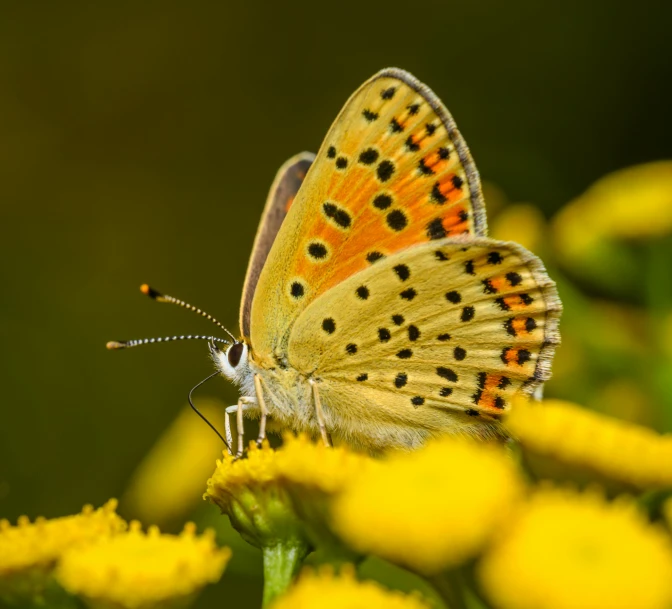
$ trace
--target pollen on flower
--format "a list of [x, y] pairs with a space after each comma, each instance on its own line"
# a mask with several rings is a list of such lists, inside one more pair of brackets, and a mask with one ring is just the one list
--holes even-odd
[[180, 535], [162, 535], [155, 526], [143, 533], [138, 523], [132, 523], [129, 532], [96, 543], [68, 551], [63, 557], [56, 571], [57, 579], [66, 591], [82, 597], [91, 604], [132, 609], [145, 609], [161, 606], [168, 606], [191, 597], [207, 584], [218, 581], [230, 557], [230, 549], [216, 547], [213, 531], [206, 531], [203, 535], [197, 536], [193, 525], [187, 525]]
[[487, 543], [496, 529], [507, 519], [509, 512], [521, 494], [522, 484], [508, 454], [500, 447], [481, 444], [457, 438], [446, 438], [431, 442], [417, 452], [394, 455], [359, 475], [335, 501], [333, 510], [334, 528], [355, 550], [376, 555], [425, 575], [430, 575], [461, 564], [477, 555]]
[[207, 489], [204, 498], [212, 501], [224, 509], [234, 495], [244, 489], [263, 487], [276, 482], [278, 477], [276, 457], [276, 453], [266, 441], [259, 449], [256, 444], [251, 442], [245, 458], [237, 459], [224, 451], [222, 460], [217, 461], [216, 469], [212, 476], [207, 482]]
[[597, 493], [579, 493], [554, 489], [545, 489], [540, 491], [524, 506], [483, 559], [479, 567], [479, 577], [489, 598], [501, 609], [572, 609], [579, 606], [583, 609], [632, 609], [666, 609], [672, 601], [672, 547], [664, 532], [649, 524], [633, 505], [622, 501], [609, 503]]
[[295, 585], [273, 605], [273, 609], [313, 609], [318, 606], [322, 609], [341, 609], [345, 607], [349, 609], [429, 609], [430, 605], [417, 595], [407, 595], [397, 591], [391, 591], [372, 581], [356, 581], [353, 568], [344, 567], [337, 577], [331, 569], [323, 568], [316, 572], [308, 570], [304, 571]]
[[261, 548], [280, 543], [289, 543], [308, 551], [304, 537], [303, 528], [292, 507], [291, 502], [278, 476], [277, 459], [278, 452], [273, 450], [266, 440], [260, 448], [251, 442], [245, 458], [236, 459], [225, 452], [222, 460], [217, 462], [216, 470], [208, 481], [204, 498], [214, 503], [229, 516], [232, 526], [251, 544]]
[[116, 514], [117, 500], [111, 500], [102, 507], [96, 510], [90, 505], [85, 506], [80, 514], [47, 520], [39, 517], [32, 524], [27, 517], [19, 518], [17, 525], [12, 527], [6, 519], [0, 523], [0, 578], [16, 575], [24, 570], [37, 568], [50, 569], [65, 551], [73, 547], [117, 534], [125, 530], [127, 526], [125, 521]]
[[505, 424], [512, 436], [518, 440], [528, 455], [544, 457], [589, 474], [639, 488], [662, 487], [672, 486], [672, 436], [661, 436], [652, 430], [596, 413], [567, 402], [556, 400], [547, 400], [540, 404], [521, 399], [515, 403]]
[[284, 438], [283, 447], [278, 451], [276, 467], [281, 478], [290, 484], [314, 489], [330, 495], [340, 490], [372, 461], [369, 457], [352, 451], [342, 446], [328, 447], [322, 442], [314, 443], [304, 433], [297, 436], [287, 434]]

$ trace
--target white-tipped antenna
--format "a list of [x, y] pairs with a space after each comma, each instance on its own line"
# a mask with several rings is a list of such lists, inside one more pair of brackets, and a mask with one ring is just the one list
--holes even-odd
[[206, 312], [190, 304], [171, 296], [163, 294], [154, 289], [147, 284], [143, 284], [140, 288], [141, 292], [158, 302], [163, 302], [175, 304], [181, 307], [194, 312], [207, 319], [226, 332], [234, 342], [238, 342], [237, 340], [227, 328], [212, 316]]
[[211, 336], [199, 335], [180, 335], [182, 336], [162, 337], [154, 338], [136, 339], [125, 341], [109, 341], [106, 345], [107, 349], [113, 350], [120, 349], [126, 349], [148, 344], [185, 340], [207, 340], [229, 345], [231, 342], [221, 338]]

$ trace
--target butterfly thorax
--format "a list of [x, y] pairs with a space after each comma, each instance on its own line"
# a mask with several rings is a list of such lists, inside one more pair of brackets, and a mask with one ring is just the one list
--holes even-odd
[[[254, 381], [255, 374], [259, 376], [263, 387], [264, 399], [270, 417], [284, 427], [298, 431], [305, 430], [314, 433], [318, 428], [311, 400], [311, 387], [307, 377], [286, 363], [286, 358], [278, 357], [259, 357], [246, 342], [242, 342], [239, 357], [233, 366], [228, 356], [230, 351], [218, 353], [214, 358], [215, 364], [222, 374], [239, 387], [242, 396], [249, 398], [252, 403], [257, 403]], [[258, 406], [249, 410], [258, 410]]]

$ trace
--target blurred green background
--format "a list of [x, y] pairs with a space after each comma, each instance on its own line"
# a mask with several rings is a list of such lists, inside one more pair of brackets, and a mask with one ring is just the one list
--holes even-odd
[[[558, 8], [540, 2], [354, 2], [290, 2], [0, 3], [0, 315], [2, 402], [0, 425], [0, 517], [64, 515], [124, 493], [136, 468], [184, 406], [188, 389], [212, 371], [205, 343], [177, 344], [118, 353], [105, 351], [106, 340], [212, 331], [207, 321], [144, 298], [137, 289], [144, 282], [200, 306], [235, 330], [243, 275], [266, 193], [279, 164], [299, 150], [316, 150], [342, 104], [360, 83], [384, 66], [403, 67], [431, 86], [453, 113], [486, 182], [493, 228], [502, 217], [498, 236], [516, 233], [518, 213], [533, 224], [530, 246], [547, 261], [567, 307], [556, 376], [547, 393], [666, 430], [672, 430], [672, 287], [672, 245], [667, 228], [605, 240], [609, 243], [568, 257], [552, 247], [555, 213], [607, 173], [629, 166], [672, 157], [670, 3], [642, 0], [636, 4], [604, 0], [563, 2]], [[223, 596], [241, 609], [259, 605], [259, 556], [241, 544], [222, 585], [207, 592], [198, 606], [220, 606]], [[217, 521], [216, 509], [199, 503], [200, 489], [180, 520]], [[200, 392], [233, 405], [237, 392], [219, 378]], [[671, 169], [660, 166], [662, 211], [672, 203], [664, 182]], [[568, 230], [592, 231], [592, 221], [577, 221]], [[639, 177], [620, 182], [636, 190]], [[122, 501], [122, 516], [137, 516]], [[535, 208], [515, 206], [518, 201], [534, 202]]]

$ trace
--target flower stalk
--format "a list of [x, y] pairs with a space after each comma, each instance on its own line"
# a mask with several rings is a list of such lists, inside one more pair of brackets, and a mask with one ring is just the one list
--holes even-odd
[[468, 609], [468, 604], [465, 597], [465, 583], [461, 573], [457, 570], [452, 570], [426, 578], [430, 583], [449, 609]]
[[302, 540], [297, 539], [292, 543], [281, 543], [271, 546], [266, 546], [262, 549], [264, 577], [264, 583], [262, 608], [270, 607], [274, 600], [287, 591], [299, 570], [304, 560], [310, 551], [308, 544]]

